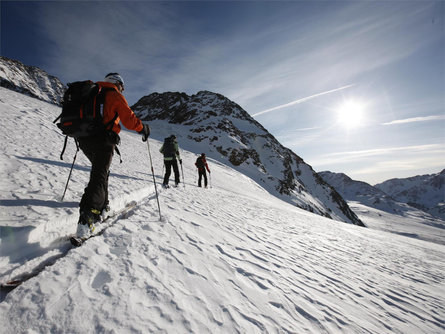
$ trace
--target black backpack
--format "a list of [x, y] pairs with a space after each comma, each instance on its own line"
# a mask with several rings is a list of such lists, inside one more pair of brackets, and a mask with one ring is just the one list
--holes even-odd
[[77, 146], [77, 139], [101, 134], [111, 129], [113, 124], [118, 117], [117, 113], [109, 123], [103, 125], [103, 109], [106, 91], [114, 89], [106, 87], [101, 87], [97, 84], [89, 80], [68, 83], [68, 87], [64, 94], [62, 102], [62, 111], [58, 118], [53, 123], [60, 121], [57, 125], [61, 130], [64, 135], [66, 135], [65, 142], [61, 155], [61, 159], [63, 159], [63, 154], [65, 150], [68, 137], [74, 138]]
[[60, 121], [57, 125], [62, 131], [63, 134], [76, 139], [95, 135], [105, 131], [113, 124], [117, 116], [111, 122], [106, 125], [103, 124], [103, 108], [106, 90], [112, 90], [112, 88], [103, 88], [89, 80], [69, 83], [68, 88], [64, 94], [62, 104], [62, 111], [60, 115], [54, 122]]
[[204, 162], [201, 156], [197, 158], [196, 162], [196, 166], [199, 168], [204, 168], [205, 166]]
[[164, 139], [163, 149], [162, 152], [164, 156], [164, 157], [175, 158], [176, 154], [175, 143], [173, 138], [169, 137], [168, 137]]

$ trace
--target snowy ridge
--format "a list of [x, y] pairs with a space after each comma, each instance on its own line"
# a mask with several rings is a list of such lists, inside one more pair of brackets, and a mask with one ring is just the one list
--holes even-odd
[[318, 173], [321, 177], [335, 188], [348, 203], [351, 208], [368, 227], [392, 232], [438, 243], [445, 244], [445, 221], [435, 217], [428, 213], [405, 203], [397, 201], [381, 190], [364, 182], [354, 180], [342, 173], [334, 173], [325, 171]]
[[445, 169], [439, 173], [430, 175], [423, 175], [402, 179], [392, 179], [376, 185], [374, 186], [383, 191], [399, 201], [409, 204], [444, 220], [445, 220]]
[[248, 176], [269, 192], [279, 198], [311, 212], [330, 218], [363, 226], [363, 224], [350, 209], [347, 204], [335, 190], [321, 179], [300, 157], [290, 150], [284, 147], [260, 124], [238, 105], [221, 95], [207, 91], [202, 91], [190, 96], [184, 93], [154, 93], [139, 100], [132, 108], [139, 117], [149, 123], [156, 139], [161, 140], [172, 133], [177, 135], [180, 146], [196, 153], [205, 152], [209, 157], [228, 165]]
[[65, 88], [63, 84], [56, 77], [49, 75], [44, 71], [37, 67], [24, 65], [21, 62], [0, 56], [0, 86], [11, 89], [35, 98], [55, 104], [60, 105]]

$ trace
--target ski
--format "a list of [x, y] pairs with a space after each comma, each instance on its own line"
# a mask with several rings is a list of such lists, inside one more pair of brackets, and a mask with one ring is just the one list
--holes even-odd
[[[70, 239], [77, 238], [73, 235], [66, 236], [59, 238], [57, 243], [70, 241], [72, 246], [77, 247], [81, 246], [84, 242], [90, 238], [103, 234], [106, 229], [119, 219], [126, 218], [132, 209], [136, 207], [138, 202], [133, 201], [127, 204], [126, 204], [124, 208], [110, 214], [102, 220], [100, 224], [96, 228], [96, 233], [85, 240], [80, 240], [80, 244], [73, 244]], [[19, 275], [15, 277], [11, 280], [0, 284], [0, 291], [7, 293], [23, 283], [29, 279], [36, 276], [41, 272], [48, 266], [52, 265], [58, 260], [66, 255], [70, 248], [67, 248], [59, 255], [48, 259], [39, 264], [39, 265], [28, 272]]]
[[111, 220], [115, 218], [120, 219], [125, 218], [129, 211], [134, 208], [138, 203], [134, 201], [129, 203], [121, 210], [119, 210], [110, 215], [106, 217], [101, 221], [96, 224], [94, 233], [86, 238], [82, 238], [75, 235], [70, 236], [69, 239], [70, 243], [75, 247], [79, 247], [86, 241], [92, 238], [97, 236], [102, 235], [107, 228], [112, 225]]
[[14, 280], [3, 283], [0, 285], [0, 289], [3, 290], [8, 291], [13, 289], [22, 283], [22, 281], [20, 280]]

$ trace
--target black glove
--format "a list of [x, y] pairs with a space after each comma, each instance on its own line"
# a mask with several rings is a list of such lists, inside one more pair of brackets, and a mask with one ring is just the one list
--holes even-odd
[[182, 165], [182, 159], [179, 159], [180, 164]]
[[143, 136], [142, 139], [142, 141], [146, 142], [150, 134], [150, 129], [148, 125], [149, 124], [143, 124], [143, 129], [141, 131], [137, 132]]

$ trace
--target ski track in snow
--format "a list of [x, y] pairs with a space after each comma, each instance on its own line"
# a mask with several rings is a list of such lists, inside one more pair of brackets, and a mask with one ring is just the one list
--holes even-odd
[[[138, 135], [122, 132], [123, 165], [114, 158], [110, 179], [111, 206], [118, 208], [135, 199], [139, 204], [106, 230], [103, 235], [90, 239], [81, 247], [68, 250], [62, 245], [54, 246], [53, 241], [74, 231], [77, 218], [77, 204], [88, 178], [88, 164], [80, 152], [65, 203], [59, 203], [74, 151], [70, 146], [64, 163], [58, 160], [63, 138], [58, 135], [51, 122], [57, 115], [57, 107], [2, 89], [2, 117], [7, 120], [0, 125], [4, 154], [0, 161], [2, 173], [1, 229], [9, 229], [9, 240], [2, 235], [0, 265], [2, 282], [55, 256], [56, 262], [6, 295], [0, 303], [0, 321], [4, 333], [445, 333], [445, 246], [333, 221], [296, 208], [273, 197], [252, 181], [227, 167], [210, 161], [212, 188], [202, 189], [196, 187], [196, 175], [193, 165], [196, 154], [181, 152], [184, 161], [185, 185], [165, 190], [158, 186], [162, 217], [160, 221], [148, 159], [147, 148]], [[157, 183], [161, 182], [162, 161], [158, 152], [160, 142], [150, 140]], [[40, 135], [55, 139], [43, 143], [35, 138]], [[49, 113], [51, 117], [40, 117]]]

